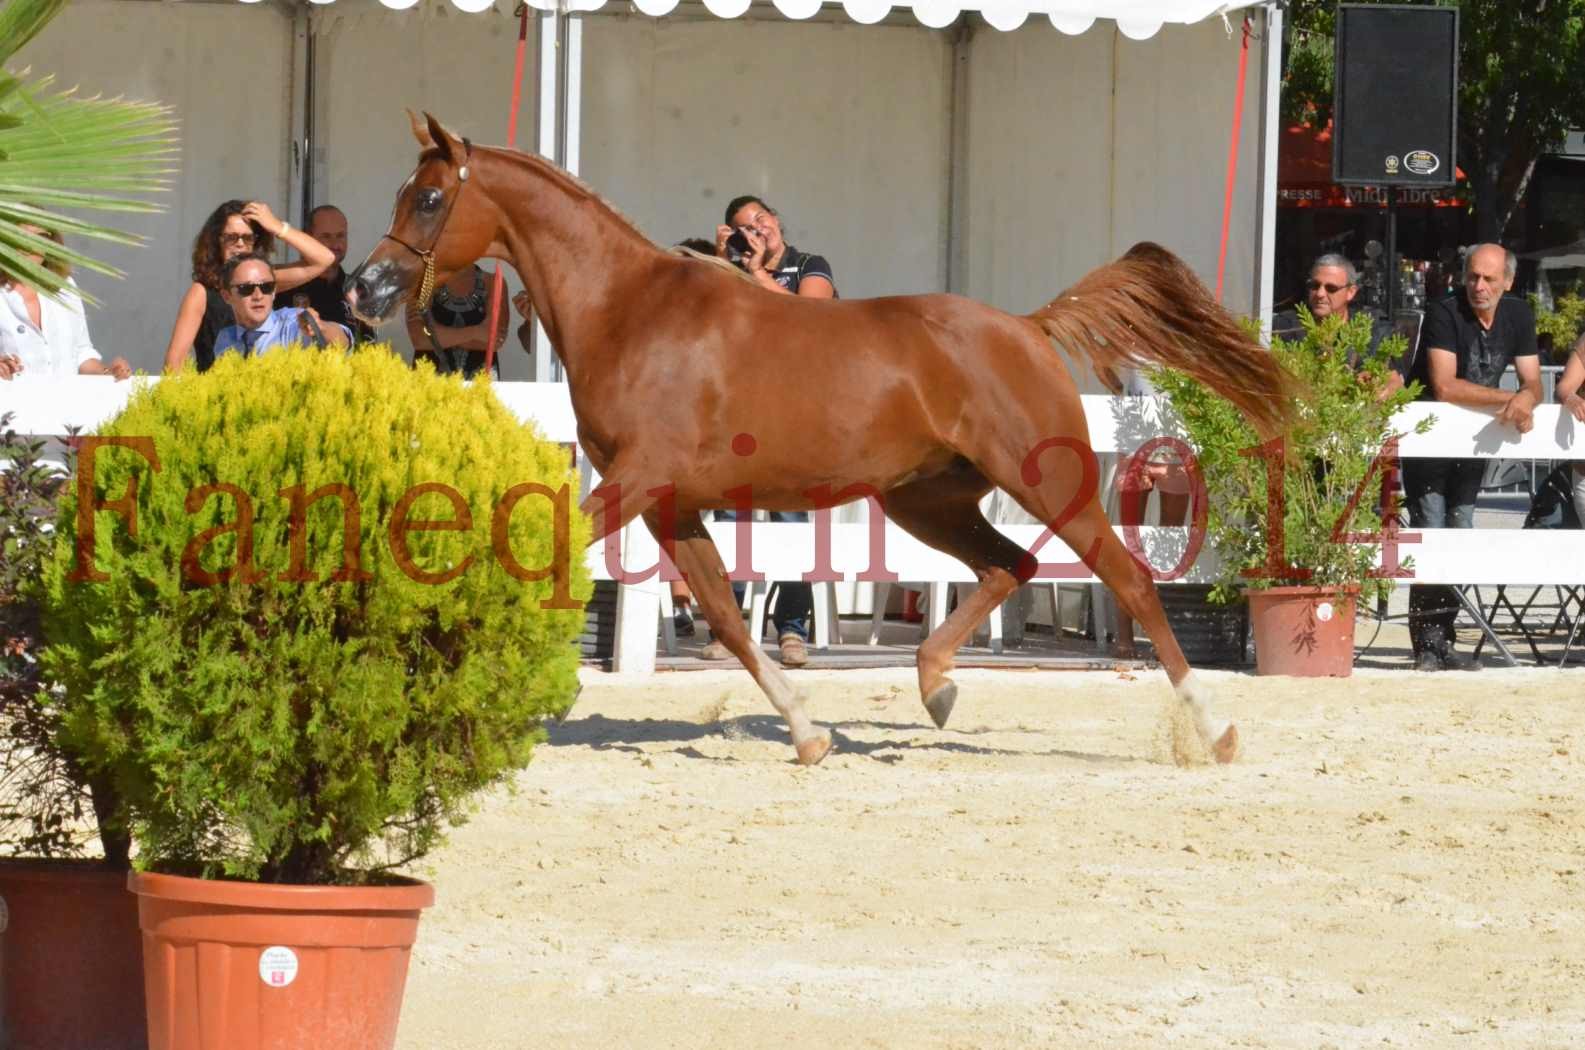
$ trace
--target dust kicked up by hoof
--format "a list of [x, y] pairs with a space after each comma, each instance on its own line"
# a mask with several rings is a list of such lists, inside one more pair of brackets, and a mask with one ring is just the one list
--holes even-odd
[[1201, 735], [1196, 725], [1190, 705], [1172, 696], [1162, 708], [1156, 734], [1156, 750], [1158, 760], [1182, 767], [1189, 767], [1209, 765], [1215, 760], [1208, 743]]
[[957, 694], [958, 688], [954, 682], [947, 680], [935, 688], [924, 700], [924, 705], [931, 716], [937, 728], [944, 728], [952, 712]]

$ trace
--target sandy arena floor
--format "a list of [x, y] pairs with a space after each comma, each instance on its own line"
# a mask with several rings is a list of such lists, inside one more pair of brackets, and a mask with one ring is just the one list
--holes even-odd
[[1209, 673], [1223, 711], [1240, 723], [1246, 752], [1233, 767], [1177, 768], [1162, 713], [1170, 692], [1162, 673], [964, 671], [953, 725], [931, 729], [906, 670], [801, 673], [813, 716], [837, 729], [838, 747], [820, 768], [798, 769], [779, 723], [744, 672], [710, 671], [633, 680], [589, 671], [581, 702], [509, 793], [496, 795], [416, 872], [436, 883], [440, 900], [420, 927], [398, 1044], [406, 1050], [836, 1047], [960, 1048], [1091, 1047], [1582, 1047], [1585, 1028], [1585, 671], [1490, 669], [1460, 676], [1368, 671], [1336, 683]]

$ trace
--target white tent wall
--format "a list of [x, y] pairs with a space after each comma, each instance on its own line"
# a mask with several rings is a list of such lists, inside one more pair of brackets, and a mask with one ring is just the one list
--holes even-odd
[[[1013, 311], [1026, 312], [1048, 301], [1081, 274], [1121, 254], [1138, 240], [1154, 240], [1179, 253], [1211, 288], [1215, 284], [1239, 42], [1216, 18], [1197, 26], [1168, 26], [1146, 41], [1129, 40], [1104, 22], [1073, 38], [1036, 23], [1007, 34], [981, 27], [970, 42], [966, 160], [960, 235], [965, 294]], [[1260, 50], [1252, 43], [1223, 301], [1237, 313], [1255, 313]]]
[[284, 213], [288, 198], [290, 119], [293, 73], [292, 18], [289, 10], [272, 5], [174, 4], [133, 0], [75, 0], [20, 56], [35, 72], [55, 74], [58, 86], [78, 86], [81, 93], [158, 100], [173, 106], [181, 125], [182, 146], [172, 192], [160, 196], [163, 214], [111, 216], [111, 222], [149, 239], [142, 249], [98, 242], [82, 245], [128, 274], [119, 280], [92, 274], [78, 275], [81, 284], [104, 304], [87, 315], [91, 335], [102, 353], [124, 355], [134, 368], [159, 372], [179, 301], [191, 282], [191, 243], [200, 225], [218, 203], [231, 197], [260, 197]]
[[[1113, 250], [1119, 254], [1139, 240], [1154, 240], [1179, 253], [1214, 291], [1240, 48], [1237, 19], [1231, 36], [1218, 18], [1195, 25], [1167, 27], [1147, 41], [1121, 41], [1117, 50]], [[1261, 96], [1264, 40], [1252, 40], [1247, 62], [1244, 104], [1222, 300], [1235, 313], [1258, 316], [1257, 282]]]
[[942, 290], [945, 286], [950, 150], [950, 46], [946, 35], [916, 26], [860, 26], [845, 22], [726, 21], [585, 15], [582, 112], [582, 176], [657, 242], [668, 245], [689, 236], [712, 238], [728, 201], [742, 193], [762, 194], [783, 216], [788, 242], [829, 257], [841, 295], [855, 297]]
[[[389, 227], [392, 203], [401, 184], [413, 170], [419, 153], [403, 107], [431, 112], [454, 132], [486, 145], [505, 142], [519, 20], [496, 10], [467, 15], [444, 3], [430, 3], [410, 11], [391, 11], [373, 0], [342, 0], [312, 12], [315, 47], [313, 204], [332, 203], [344, 210], [349, 223], [348, 269], [364, 257]], [[518, 135], [520, 148], [532, 145], [535, 96], [534, 22], [531, 18]], [[514, 334], [520, 318], [513, 312], [508, 336], [499, 353], [504, 380], [531, 380], [531, 363]], [[387, 323], [378, 334], [409, 355], [412, 347], [400, 320]], [[521, 287], [512, 268], [504, 267], [511, 292]]]

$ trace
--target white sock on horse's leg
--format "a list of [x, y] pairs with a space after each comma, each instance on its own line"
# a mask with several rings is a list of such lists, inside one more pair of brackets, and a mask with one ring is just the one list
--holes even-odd
[[1229, 722], [1214, 719], [1210, 711], [1211, 691], [1191, 669], [1174, 687], [1180, 699], [1189, 705], [1196, 728], [1207, 745], [1211, 745], [1218, 741], [1228, 728]]
[[815, 726], [804, 709], [803, 698], [784, 671], [768, 659], [756, 645], [750, 653], [753, 663], [748, 669], [764, 691], [773, 706], [787, 723], [800, 763], [807, 765], [818, 763], [831, 748], [831, 735], [828, 730]]

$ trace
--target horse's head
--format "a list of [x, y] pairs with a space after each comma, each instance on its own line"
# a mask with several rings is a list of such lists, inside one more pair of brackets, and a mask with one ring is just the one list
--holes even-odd
[[422, 119], [409, 111], [413, 132], [422, 149], [417, 168], [397, 193], [390, 229], [349, 278], [347, 297], [355, 315], [373, 325], [388, 320], [402, 300], [411, 298], [419, 310], [426, 309], [433, 288], [457, 270], [486, 255], [494, 238], [497, 214], [485, 195], [470, 184], [473, 145], [445, 130], [434, 117], [426, 113]]

